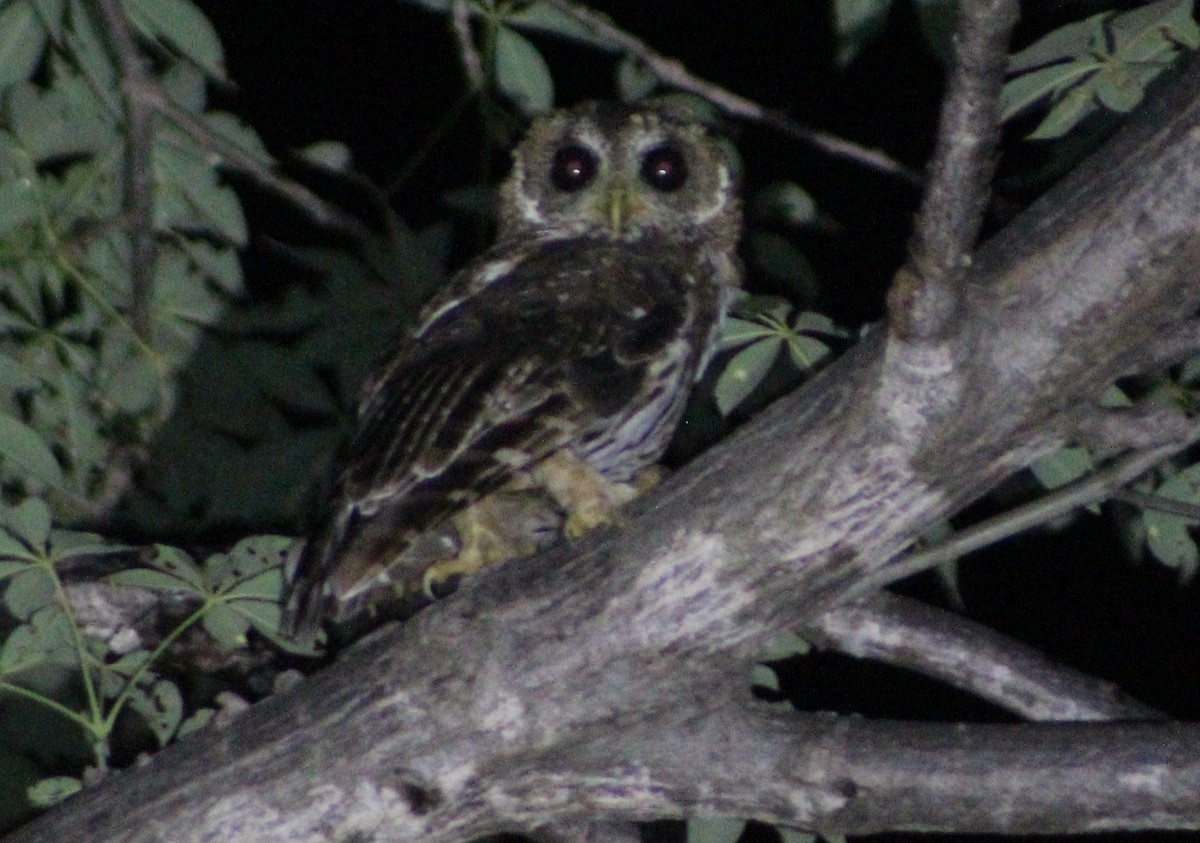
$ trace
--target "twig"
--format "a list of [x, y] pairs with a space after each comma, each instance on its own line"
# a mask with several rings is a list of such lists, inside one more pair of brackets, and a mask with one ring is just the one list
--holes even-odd
[[961, 4], [955, 42], [955, 58], [939, 122], [937, 141], [930, 165], [929, 179], [916, 221], [909, 262], [899, 274], [888, 296], [891, 329], [905, 339], [935, 339], [953, 327], [961, 293], [961, 280], [979, 232], [989, 196], [1000, 123], [999, 96], [1006, 67], [1006, 46], [1019, 14], [1017, 0], [988, 0]]
[[363, 225], [304, 186], [279, 174], [248, 152], [214, 132], [199, 118], [170, 102], [160, 88], [153, 97], [156, 109], [200, 146], [219, 155], [224, 165], [250, 179], [261, 187], [278, 195], [292, 203], [318, 225], [340, 231], [360, 239], [368, 235]]
[[1159, 463], [1200, 440], [1200, 427], [1194, 427], [1191, 434], [1186, 440], [1135, 453], [1120, 460], [1108, 467], [1044, 497], [957, 533], [945, 542], [929, 549], [900, 558], [858, 583], [853, 590], [854, 595], [859, 596], [876, 590], [889, 583], [919, 572], [957, 559], [969, 553], [1064, 516], [1078, 508], [1103, 501], [1113, 496], [1114, 492], [1135, 480]]
[[469, 90], [472, 94], [485, 90], [486, 78], [482, 60], [473, 38], [470, 21], [470, 4], [464, 0], [454, 0], [451, 7], [451, 17], [452, 29], [458, 43], [460, 59], [462, 63]]
[[1158, 495], [1131, 490], [1124, 490], [1113, 495], [1113, 499], [1143, 509], [1155, 511], [1177, 516], [1200, 524], [1200, 506]]
[[770, 111], [759, 104], [693, 74], [679, 61], [660, 54], [643, 41], [616, 26], [603, 16], [591, 9], [565, 0], [542, 0], [546, 5], [569, 16], [615, 48], [636, 56], [650, 69], [660, 81], [680, 90], [696, 94], [711, 102], [728, 114], [761, 123], [790, 137], [813, 146], [830, 155], [852, 161], [884, 173], [898, 177], [914, 185], [920, 185], [923, 180], [921, 174], [890, 157], [883, 151], [862, 146], [831, 134], [808, 128], [776, 112]]
[[144, 92], [156, 84], [147, 72], [144, 60], [134, 40], [124, 13], [116, 0], [99, 0], [98, 6], [106, 24], [110, 43], [116, 55], [122, 78], [122, 88], [129, 132], [126, 148], [125, 197], [131, 246], [129, 265], [131, 292], [130, 318], [134, 331], [147, 341], [151, 341], [151, 301], [156, 245], [153, 224], [153, 111]]
[[825, 648], [906, 668], [941, 680], [1033, 721], [1076, 721], [1164, 719], [1164, 715], [1153, 708], [1124, 696], [1116, 687], [1049, 660], [1039, 652], [972, 621], [912, 599], [882, 592], [827, 612], [801, 631], [806, 640]]

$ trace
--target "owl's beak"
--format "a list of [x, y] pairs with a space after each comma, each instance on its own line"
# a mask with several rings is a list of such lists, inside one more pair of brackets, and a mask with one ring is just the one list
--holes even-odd
[[615, 186], [607, 194], [605, 212], [613, 235], [619, 235], [627, 224], [630, 218], [638, 210], [636, 200], [628, 189], [622, 186]]

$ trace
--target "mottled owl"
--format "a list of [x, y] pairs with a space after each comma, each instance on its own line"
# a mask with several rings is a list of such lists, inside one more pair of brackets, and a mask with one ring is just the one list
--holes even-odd
[[501, 190], [497, 243], [459, 272], [386, 356], [366, 385], [356, 426], [323, 520], [312, 534], [290, 579], [284, 626], [297, 635], [311, 635], [324, 619], [339, 623], [416, 594], [437, 595], [440, 585], [494, 562], [531, 554], [545, 543], [613, 520], [617, 508], [650, 483], [713, 344], [728, 293], [741, 281], [735, 250], [741, 227], [734, 161], [726, 146], [673, 105], [634, 107], [590, 102], [537, 119], [515, 152], [512, 170]]

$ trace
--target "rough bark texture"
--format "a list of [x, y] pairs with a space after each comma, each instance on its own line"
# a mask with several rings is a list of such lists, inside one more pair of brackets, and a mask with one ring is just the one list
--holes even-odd
[[1197, 827], [1199, 727], [1179, 725], [951, 726], [878, 723], [768, 711], [748, 694], [748, 666], [773, 635], [806, 622], [886, 573], [886, 565], [934, 520], [957, 510], [1039, 454], [1096, 425], [1097, 398], [1114, 378], [1160, 361], [1159, 337], [1177, 342], [1200, 301], [1196, 272], [1200, 245], [1200, 62], [1193, 62], [1096, 156], [975, 254], [956, 324], [933, 339], [908, 341], [879, 327], [827, 371], [675, 477], [634, 512], [625, 527], [486, 574], [404, 626], [383, 629], [307, 682], [159, 754], [145, 767], [116, 775], [16, 833], [12, 841], [459, 840], [494, 830], [567, 827], [589, 817], [620, 820], [731, 813], [831, 831], [918, 829], [1005, 832]]

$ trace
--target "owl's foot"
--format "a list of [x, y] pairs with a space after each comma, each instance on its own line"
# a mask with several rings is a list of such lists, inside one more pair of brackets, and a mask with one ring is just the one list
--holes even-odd
[[539, 464], [535, 470], [538, 481], [568, 514], [564, 529], [567, 538], [576, 538], [600, 526], [621, 524], [619, 508], [656, 483], [658, 473], [643, 486], [642, 479], [652, 472], [648, 468], [631, 484], [610, 482], [582, 460], [567, 451], [560, 451]]
[[497, 491], [454, 516], [452, 522], [460, 543], [459, 552], [452, 558], [440, 561], [426, 568], [422, 577], [422, 592], [433, 600], [445, 595], [454, 578], [469, 576], [492, 564], [531, 555], [552, 542], [562, 524], [562, 517], [552, 503], [543, 496], [531, 491]]

